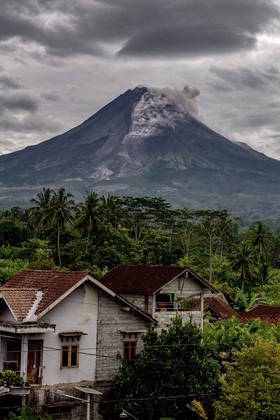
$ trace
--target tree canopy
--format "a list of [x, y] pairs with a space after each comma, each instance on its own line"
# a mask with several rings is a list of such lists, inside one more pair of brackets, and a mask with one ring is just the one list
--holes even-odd
[[235, 354], [234, 363], [227, 366], [225, 374], [222, 379], [222, 390], [220, 399], [215, 404], [217, 420], [232, 419], [249, 420], [261, 419], [265, 420], [279, 418], [280, 364], [280, 344], [273, 341], [257, 341], [253, 347], [245, 348]]
[[280, 303], [280, 293], [275, 293], [280, 287], [279, 257], [280, 253], [280, 237], [277, 225], [257, 221], [247, 226], [236, 216], [224, 209], [212, 209], [194, 210], [186, 208], [176, 209], [160, 197], [100, 196], [94, 191], [88, 191], [81, 202], [74, 202], [72, 195], [63, 188], [56, 191], [46, 187], [32, 199], [28, 210], [16, 207], [0, 212], [0, 281], [4, 281], [23, 267], [46, 268], [58, 268], [90, 271], [97, 277], [118, 264], [173, 265], [188, 266], [200, 275], [207, 279], [233, 301], [237, 309], [245, 310], [258, 303]]
[[117, 389], [117, 397], [127, 409], [137, 417], [142, 419], [166, 417], [176, 417], [176, 419], [199, 418], [191, 407], [191, 402], [196, 399], [202, 402], [206, 410], [210, 412], [214, 394], [218, 392], [220, 367], [218, 362], [211, 356], [211, 352], [202, 344], [201, 331], [191, 322], [183, 325], [182, 319], [178, 316], [167, 330], [162, 330], [160, 335], [153, 331], [148, 332], [144, 338], [144, 349], [131, 361], [123, 360], [121, 368], [115, 382]]

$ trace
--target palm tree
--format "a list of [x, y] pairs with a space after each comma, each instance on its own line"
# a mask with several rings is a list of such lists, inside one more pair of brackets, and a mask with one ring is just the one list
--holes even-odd
[[242, 284], [241, 290], [244, 291], [245, 280], [250, 280], [255, 262], [255, 256], [253, 251], [250, 245], [246, 242], [242, 242], [240, 246], [239, 245], [233, 253], [231, 258], [232, 266], [233, 270], [239, 271], [240, 273], [241, 284]]
[[33, 203], [35, 207], [31, 207], [31, 211], [34, 215], [36, 225], [37, 224], [45, 225], [48, 224], [48, 220], [47, 220], [46, 216], [48, 212], [51, 202], [54, 191], [49, 188], [44, 187], [43, 190], [36, 195], [36, 198], [31, 199], [31, 203]]
[[120, 200], [116, 197], [109, 194], [108, 196], [102, 196], [100, 200], [101, 210], [102, 208], [102, 213], [107, 222], [111, 224], [113, 227], [117, 227], [120, 223], [123, 216], [123, 211], [120, 202]]
[[249, 239], [252, 245], [258, 254], [258, 259], [259, 273], [261, 281], [263, 282], [267, 279], [268, 273], [267, 256], [273, 237], [271, 232], [267, 225], [260, 221], [257, 221], [250, 226], [249, 233]]
[[78, 211], [78, 215], [76, 225], [78, 229], [82, 234], [86, 234], [89, 244], [90, 237], [93, 231], [100, 229], [102, 225], [99, 209], [99, 200], [97, 194], [92, 191], [87, 194], [84, 201], [81, 205]]
[[73, 199], [73, 195], [70, 193], [66, 193], [64, 188], [60, 188], [57, 192], [53, 192], [52, 198], [48, 207], [44, 213], [44, 217], [43, 220], [49, 220], [51, 226], [56, 228], [57, 232], [57, 249], [58, 255], [59, 265], [61, 265], [61, 259], [60, 240], [61, 234], [67, 224], [72, 222], [73, 218], [73, 212], [75, 207], [75, 203]]
[[267, 225], [260, 221], [257, 221], [250, 226], [249, 231], [249, 238], [252, 245], [256, 250], [258, 252], [259, 258], [264, 257], [267, 253], [272, 240], [272, 234]]

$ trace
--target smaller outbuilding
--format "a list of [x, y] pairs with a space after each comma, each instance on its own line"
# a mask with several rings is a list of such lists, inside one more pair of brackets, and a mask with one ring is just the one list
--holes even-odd
[[246, 312], [242, 312], [242, 318], [247, 320], [256, 319], [260, 319], [276, 325], [280, 320], [280, 306], [264, 305], [258, 305], [258, 306]]

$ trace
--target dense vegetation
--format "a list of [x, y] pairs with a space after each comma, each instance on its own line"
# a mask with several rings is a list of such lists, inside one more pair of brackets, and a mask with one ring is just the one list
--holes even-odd
[[123, 408], [142, 420], [166, 418], [185, 419], [214, 419], [218, 420], [253, 419], [279, 419], [280, 363], [280, 327], [260, 320], [253, 320], [247, 323], [241, 323], [235, 318], [225, 321], [219, 321], [205, 325], [202, 333], [193, 323], [183, 325], [179, 316], [169, 328], [159, 334], [149, 331], [144, 339], [144, 349], [131, 361], [123, 360], [120, 370], [115, 380], [115, 388], [101, 406], [104, 413], [113, 417]]
[[[163, 198], [98, 196], [95, 192], [89, 192], [81, 203], [75, 202], [71, 194], [62, 189], [55, 192], [45, 187], [32, 201], [28, 210], [15, 207], [0, 213], [0, 278], [1, 284], [24, 268], [86, 270], [98, 277], [118, 264], [159, 264], [189, 266], [227, 295], [238, 309], [246, 310], [258, 303], [280, 304], [280, 234], [276, 225], [268, 226], [259, 220], [246, 227], [240, 219], [225, 210], [192, 211], [188, 209], [174, 209]], [[169, 414], [170, 406], [177, 418], [184, 418], [187, 409], [188, 418], [206, 418], [229, 419], [242, 418], [277, 418], [279, 405], [277, 393], [280, 388], [280, 327], [258, 320], [243, 324], [234, 318], [227, 321], [206, 324], [202, 334], [192, 323], [182, 327], [178, 318], [172, 327], [158, 336], [151, 332], [146, 337], [144, 350], [131, 364], [124, 361], [116, 383], [119, 398], [152, 394], [177, 396], [183, 389], [188, 398], [168, 400], [168, 408], [164, 399], [153, 402], [153, 416], [156, 412]], [[143, 404], [132, 404], [127, 407], [142, 417]], [[151, 413], [150, 398], [144, 408]], [[188, 360], [194, 361], [190, 375]], [[186, 345], [188, 355], [181, 347], [182, 343]]]
[[71, 195], [62, 188], [57, 191], [45, 188], [31, 201], [29, 210], [16, 207], [0, 212], [0, 279], [2, 283], [23, 268], [58, 268], [90, 271], [97, 277], [118, 264], [166, 264], [189, 266], [212, 283], [234, 301], [235, 305], [241, 309], [249, 308], [257, 302], [280, 303], [280, 273], [279, 269], [280, 237], [279, 232], [275, 226], [268, 226], [260, 221], [244, 227], [242, 221], [225, 210], [214, 210], [192, 211], [188, 209], [174, 209], [162, 198], [98, 196], [95, 192], [89, 192], [81, 203], [76, 203]]
[[[201, 331], [192, 323], [183, 324], [179, 316], [173, 322], [169, 329], [163, 331], [159, 334], [153, 331], [148, 332], [144, 338], [144, 349], [131, 361], [124, 360], [119, 373], [115, 381], [115, 395], [111, 395], [110, 399], [114, 398], [123, 403], [128, 411], [132, 412], [137, 418], [146, 419], [156, 419], [168, 417], [180, 420], [187, 419], [199, 419], [191, 404], [195, 396], [199, 398], [209, 415], [212, 410], [212, 404], [219, 391], [220, 364], [202, 342]], [[105, 403], [102, 409], [113, 414], [113, 407], [117, 412], [118, 404], [112, 407]]]

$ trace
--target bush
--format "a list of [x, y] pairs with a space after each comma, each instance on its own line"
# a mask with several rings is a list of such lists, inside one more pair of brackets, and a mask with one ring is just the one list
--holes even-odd
[[34, 416], [32, 411], [33, 410], [28, 407], [24, 407], [17, 410], [13, 413], [9, 413], [9, 415], [8, 419], [11, 420], [37, 420], [37, 417]]
[[215, 403], [217, 420], [231, 420], [238, 419], [242, 420], [269, 419], [279, 419], [279, 401], [280, 379], [279, 373], [280, 369], [280, 345], [273, 341], [269, 342], [259, 340], [254, 347], [246, 348], [239, 352], [235, 352], [234, 363], [227, 366], [226, 372], [222, 380], [222, 394], [220, 400]]
[[[177, 420], [198, 418], [188, 407], [195, 396], [203, 403], [207, 412], [211, 413], [212, 395], [218, 391], [220, 370], [219, 364], [212, 358], [210, 353], [201, 341], [201, 333], [197, 326], [191, 323], [183, 324], [181, 318], [177, 316], [167, 330], [162, 330], [160, 335], [153, 331], [148, 332], [144, 338], [144, 349], [131, 361], [123, 360], [119, 373], [115, 381], [117, 400], [136, 400], [131, 402], [126, 401], [126, 409], [141, 419], [147, 419], [149, 411], [152, 418], [157, 418], [157, 412], [166, 418], [171, 412]], [[142, 400], [137, 403], [137, 399]], [[177, 398], [178, 395], [183, 397]]]
[[22, 377], [19, 374], [12, 370], [3, 370], [0, 374], [0, 385], [11, 386], [23, 386], [24, 382]]

